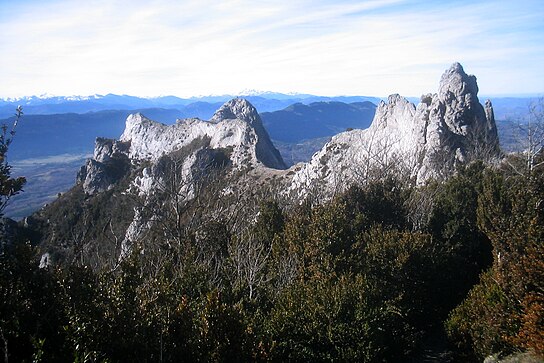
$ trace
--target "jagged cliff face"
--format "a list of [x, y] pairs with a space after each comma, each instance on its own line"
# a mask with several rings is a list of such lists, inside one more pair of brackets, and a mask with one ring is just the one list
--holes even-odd
[[[325, 199], [355, 183], [362, 183], [393, 171], [400, 172], [420, 183], [434, 177], [442, 177], [452, 173], [456, 164], [467, 162], [474, 158], [493, 158], [499, 155], [498, 139], [491, 103], [487, 101], [485, 108], [478, 102], [476, 78], [466, 74], [460, 64], [454, 63], [442, 76], [437, 93], [424, 95], [417, 106], [397, 94], [379, 104], [372, 125], [367, 130], [352, 130], [337, 135], [306, 163], [297, 164], [288, 170], [272, 143], [255, 108], [244, 99], [234, 99], [224, 104], [209, 121], [186, 119], [169, 126], [152, 121], [140, 114], [129, 115], [125, 130], [119, 140], [97, 138], [94, 156], [82, 167], [74, 193], [86, 205], [118, 205], [129, 210], [108, 210], [105, 219], [109, 220], [95, 227], [110, 234], [109, 238], [118, 241], [117, 255], [126, 255], [133, 243], [144, 238], [157, 222], [172, 219], [167, 213], [174, 213], [174, 219], [179, 225], [190, 201], [202, 194], [211, 177], [219, 180], [207, 203], [216, 203], [207, 207], [199, 200], [199, 213], [211, 219], [222, 210], [232, 214], [247, 209], [247, 205], [231, 205], [258, 195], [258, 188], [265, 189], [296, 203], [313, 191]], [[50, 241], [62, 234], [55, 230], [64, 220], [55, 220], [46, 208], [38, 219], [51, 226]], [[92, 207], [84, 207], [72, 217], [72, 224], [88, 225]], [[81, 227], [85, 236], [94, 235], [87, 227]], [[252, 219], [250, 210], [240, 219]], [[227, 206], [216, 207], [223, 200], [228, 201]], [[87, 239], [95, 238], [97, 244], [103, 237], [82, 237]], [[65, 219], [67, 211], [57, 214]]]
[[229, 162], [235, 169], [267, 167], [277, 169], [285, 169], [285, 165], [279, 153], [272, 143], [255, 108], [244, 99], [233, 99], [222, 106], [209, 121], [194, 119], [177, 120], [176, 124], [168, 126], [148, 119], [140, 113], [131, 115], [126, 119], [126, 128], [118, 141], [98, 138], [96, 142], [94, 156], [81, 170], [78, 177], [86, 193], [91, 194], [106, 190], [112, 186], [123, 174], [121, 169], [117, 174], [113, 173], [114, 162], [121, 160], [137, 163], [145, 161], [150, 162], [150, 167], [143, 170], [137, 181], [144, 187], [143, 192], [153, 183], [154, 172], [161, 167], [158, 161], [163, 156], [179, 150], [194, 148], [185, 157], [183, 172], [185, 176], [189, 176], [191, 170], [202, 158], [202, 150], [221, 150], [228, 155]]
[[[94, 155], [78, 173], [78, 182], [87, 196], [101, 197], [104, 192], [118, 189], [121, 181], [128, 185], [122, 194], [134, 196], [138, 200], [127, 217], [129, 223], [124, 231], [120, 251], [121, 256], [126, 255], [134, 242], [142, 238], [155, 222], [171, 218], [170, 212], [178, 213], [186, 208], [189, 201], [197, 197], [204, 185], [209, 184], [212, 177], [217, 178], [220, 173], [222, 178], [232, 180], [234, 175], [257, 174], [262, 170], [274, 169], [283, 170], [285, 165], [279, 153], [272, 143], [255, 108], [244, 99], [233, 99], [222, 106], [209, 121], [194, 119], [177, 120], [176, 124], [168, 126], [151, 120], [138, 113], [127, 117], [125, 129], [119, 140], [97, 138]], [[232, 186], [222, 185], [223, 190], [217, 193], [224, 198]]]
[[250, 165], [255, 166], [261, 165], [272, 168], [284, 169], [285, 165], [278, 152], [273, 146], [263, 126], [257, 111], [250, 103], [243, 99], [233, 99], [222, 106], [214, 115], [210, 121], [204, 121], [197, 119], [178, 120], [175, 125], [168, 126], [149, 120], [140, 114], [132, 115], [127, 118], [125, 132], [121, 135], [120, 142], [130, 143], [129, 158], [134, 159], [144, 159], [155, 160], [165, 154], [183, 148], [195, 140], [204, 138], [209, 139], [209, 148], [216, 149], [232, 149], [231, 158], [234, 166], [238, 167]]
[[[380, 102], [371, 126], [366, 130], [354, 130], [338, 134], [315, 155], [309, 163], [296, 165], [283, 176], [283, 187], [295, 194], [304, 194], [308, 189], [321, 188], [330, 192], [354, 182], [365, 182], [373, 171], [381, 169], [404, 169], [419, 182], [453, 172], [455, 164], [466, 162], [473, 158], [487, 158], [497, 156], [499, 152], [497, 132], [491, 104], [488, 100], [484, 109], [477, 98], [478, 88], [475, 76], [466, 74], [459, 63], [455, 63], [442, 75], [437, 93], [424, 95], [417, 106], [397, 94], [389, 96], [387, 102]], [[175, 125], [167, 126], [150, 120], [140, 114], [131, 115], [127, 118], [125, 130], [119, 140], [97, 139], [94, 157], [80, 172], [79, 179], [88, 195], [106, 190], [124, 175], [123, 163], [149, 161], [152, 165], [144, 170], [135, 180], [141, 193], [149, 192], [161, 166], [156, 162], [165, 155], [198, 144], [197, 148], [184, 157], [182, 173], [188, 179], [203, 155], [202, 150], [222, 150], [228, 154], [229, 163], [234, 169], [253, 168], [285, 169], [285, 165], [278, 152], [272, 144], [257, 112], [250, 103], [242, 99], [233, 99], [222, 106], [209, 121], [194, 119], [178, 120]]]
[[290, 186], [291, 190], [308, 190], [314, 188], [321, 188], [333, 192], [353, 182], [364, 182], [377, 170], [383, 171], [390, 168], [403, 169], [420, 183], [432, 177], [440, 177], [453, 171], [456, 164], [479, 158], [493, 158], [499, 155], [498, 137], [491, 103], [487, 100], [485, 110], [477, 98], [478, 88], [475, 77], [466, 74], [459, 63], [455, 63], [442, 75], [438, 93], [424, 95], [417, 106], [397, 94], [389, 96], [388, 101], [379, 103], [373, 122], [369, 129], [345, 132], [336, 136], [317, 153], [308, 164], [298, 166]]

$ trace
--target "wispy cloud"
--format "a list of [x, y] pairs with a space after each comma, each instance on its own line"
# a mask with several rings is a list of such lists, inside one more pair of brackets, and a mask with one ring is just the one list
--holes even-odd
[[243, 89], [308, 92], [322, 94], [356, 94], [385, 95], [396, 92], [412, 96], [435, 90], [438, 76], [452, 61], [462, 61], [468, 71], [478, 76], [483, 93], [543, 92], [544, 79], [539, 66], [544, 63], [544, 45], [541, 41], [544, 34], [544, 5], [539, 1], [418, 2], [397, 0], [381, 1], [262, 1], [231, 0], [218, 2], [202, 0], [170, 1], [112, 1], [76, 2], [61, 0], [49, 2], [23, 0], [19, 2], [0, 2], [0, 77], [2, 84], [0, 96], [14, 96], [47, 92], [54, 94], [124, 93], [139, 95], [175, 94], [182, 96], [216, 93], [233, 93]]

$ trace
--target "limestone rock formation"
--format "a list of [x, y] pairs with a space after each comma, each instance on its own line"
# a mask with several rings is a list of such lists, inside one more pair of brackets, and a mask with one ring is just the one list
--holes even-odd
[[371, 126], [365, 130], [355, 130], [338, 134], [316, 154], [308, 164], [296, 166], [290, 187], [291, 191], [321, 188], [330, 192], [354, 182], [364, 182], [377, 170], [384, 172], [391, 168], [403, 168], [420, 183], [432, 177], [440, 177], [452, 173], [456, 164], [479, 158], [493, 158], [499, 155], [498, 137], [491, 102], [487, 100], [485, 110], [477, 98], [478, 88], [475, 76], [466, 74], [459, 63], [454, 63], [441, 77], [438, 93], [423, 95], [417, 107], [399, 95], [389, 96], [387, 102], [380, 102]]
[[120, 141], [125, 142], [130, 142], [129, 158], [143, 160], [143, 159], [156, 160], [163, 155], [173, 151], [181, 149], [197, 139], [209, 138], [209, 148], [216, 149], [232, 149], [233, 164], [237, 167], [250, 164], [254, 166], [260, 165], [278, 169], [284, 169], [285, 165], [279, 153], [272, 144], [263, 126], [260, 117], [254, 107], [244, 99], [233, 99], [225, 104], [217, 111], [209, 122], [196, 119], [178, 120], [175, 125], [169, 126], [149, 120], [140, 114], [131, 115], [127, 118], [125, 130], [121, 136]]
[[220, 123], [223, 121], [237, 119], [246, 121], [249, 125], [253, 127], [257, 137], [257, 141], [255, 145], [255, 153], [256, 159], [260, 161], [263, 165], [276, 169], [285, 169], [286, 167], [280, 154], [274, 146], [271, 141], [260, 117], [257, 111], [249, 102], [244, 99], [233, 99], [224, 104], [214, 115], [210, 121]]
[[[222, 105], [208, 122], [195, 118], [176, 121], [175, 125], [165, 125], [151, 120], [140, 114], [130, 115], [126, 121], [126, 127], [119, 140], [97, 138], [94, 155], [81, 170], [77, 178], [84, 192], [77, 188], [71, 197], [90, 205], [96, 202], [96, 210], [111, 205], [118, 206], [106, 211], [102, 221], [96, 223], [97, 233], [88, 233], [88, 213], [81, 211], [73, 218], [90, 241], [89, 246], [100, 243], [100, 234], [106, 231], [115, 242], [114, 255], [127, 256], [135, 242], [146, 240], [146, 234], [160, 227], [157, 221], [169, 221], [175, 229], [199, 219], [194, 214], [183, 215], [189, 206], [206, 218], [223, 218], [228, 214], [244, 221], [252, 220], [257, 212], [252, 206], [262, 191], [283, 196], [290, 203], [297, 203], [310, 193], [325, 199], [355, 183], [365, 183], [372, 179], [381, 178], [392, 172], [399, 173], [421, 184], [432, 177], [442, 178], [452, 174], [457, 164], [476, 159], [492, 159], [499, 156], [498, 138], [491, 102], [487, 101], [484, 108], [479, 102], [476, 78], [466, 74], [460, 64], [455, 63], [442, 75], [437, 93], [423, 95], [417, 106], [396, 94], [379, 103], [371, 126], [365, 130], [352, 130], [338, 134], [306, 163], [300, 163], [287, 170], [279, 153], [273, 145], [255, 108], [246, 100], [234, 99]], [[66, 222], [64, 213], [52, 217], [46, 208], [40, 221], [52, 226], [47, 236], [51, 245], [59, 244], [57, 231]], [[110, 188], [112, 193], [102, 193]]]
[[[279, 153], [272, 143], [255, 108], [244, 99], [233, 99], [222, 106], [209, 121], [194, 119], [177, 120], [176, 124], [168, 126], [151, 120], [139, 113], [130, 115], [126, 121], [126, 127], [119, 140], [97, 138], [94, 155], [81, 169], [77, 179], [87, 194], [91, 194], [107, 190], [125, 174], [131, 162], [147, 160], [152, 162], [151, 168], [145, 170], [138, 180], [142, 182], [152, 176], [151, 170], [158, 170], [155, 164], [161, 157], [178, 150], [192, 148], [202, 149], [223, 150], [229, 154], [230, 162], [235, 168], [254, 167], [268, 167], [278, 169], [285, 169], [285, 165]], [[188, 168], [200, 168], [194, 162], [198, 159], [202, 165], [202, 157], [185, 160]]]
[[109, 189], [122, 178], [132, 172], [127, 193], [138, 195], [142, 202], [134, 211], [134, 217], [125, 233], [122, 243], [122, 256], [129, 252], [133, 241], [137, 240], [149, 225], [148, 220], [157, 218], [161, 211], [156, 205], [157, 199], [175, 195], [178, 204], [191, 199], [197, 195], [197, 189], [210, 172], [217, 169], [230, 169], [232, 173], [243, 171], [269, 169], [285, 169], [285, 165], [279, 153], [272, 143], [255, 108], [244, 99], [233, 99], [224, 104], [208, 122], [196, 118], [179, 120], [173, 125], [165, 125], [151, 120], [139, 113], [127, 117], [125, 129], [119, 140], [97, 138], [94, 156], [82, 168], [78, 176], [78, 180], [86, 194], [95, 194]]
[[95, 144], [95, 149], [93, 158], [88, 160], [85, 165], [81, 167], [76, 179], [77, 183], [81, 184], [84, 191], [88, 194], [92, 194], [104, 191], [110, 188], [124, 176], [129, 171], [130, 163], [127, 153], [130, 144], [114, 140], [102, 138], [97, 138]]

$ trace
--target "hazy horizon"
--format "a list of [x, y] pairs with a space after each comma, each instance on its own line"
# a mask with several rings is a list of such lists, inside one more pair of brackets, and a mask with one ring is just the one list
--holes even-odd
[[[72, 97], [76, 98], [80, 97], [82, 99], [95, 97], [104, 97], [109, 95], [125, 97], [134, 97], [144, 99], [156, 99], [170, 97], [174, 97], [186, 100], [194, 99], [199, 100], [203, 98], [238, 97], [263, 96], [274, 94], [281, 94], [285, 96], [293, 96], [293, 98], [316, 97], [330, 98], [355, 97], [386, 99], [391, 95], [396, 94], [395, 92], [388, 95], [354, 94], [339, 94], [331, 95], [290, 92], [285, 93], [272, 91], [255, 91], [255, 93], [243, 93], [243, 92], [231, 94], [217, 94], [195, 95], [182, 97], [177, 95], [169, 94], [142, 96], [131, 94], [117, 94], [113, 93], [99, 94], [31, 94], [15, 97], [0, 97], [0, 99], [9, 102], [15, 102], [21, 99], [36, 97], [41, 99], [54, 98], [66, 98], [68, 99]], [[540, 98], [544, 97], [544, 90], [543, 92], [531, 93], [507, 94], [478, 94], [478, 98]], [[410, 99], [419, 98], [424, 95], [407, 95], [399, 94], [403, 97]], [[73, 100], [78, 101], [78, 99]]]

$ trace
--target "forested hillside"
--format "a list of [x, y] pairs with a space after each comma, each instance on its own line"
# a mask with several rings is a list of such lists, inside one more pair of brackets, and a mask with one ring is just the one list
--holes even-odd
[[[98, 138], [93, 156], [81, 169], [75, 186], [47, 206], [18, 223], [2, 218], [0, 253], [0, 347], [5, 361], [89, 362], [210, 361], [286, 361], [421, 362], [542, 361], [544, 354], [544, 113], [539, 105], [524, 135], [523, 152], [508, 154], [500, 152], [491, 103], [479, 104], [475, 77], [467, 75], [457, 62], [442, 77], [439, 91], [415, 106], [397, 94], [380, 104], [370, 129], [346, 131], [332, 139], [309, 163], [287, 169], [254, 107], [245, 99], [232, 99], [220, 107], [209, 122], [191, 118], [167, 127], [140, 114], [131, 115], [119, 140]], [[0, 214], [12, 196], [21, 192], [27, 180], [12, 176], [7, 154], [16, 134], [16, 123], [0, 133]]]
[[0, 363], [302, 362], [407, 363], [544, 363], [544, 0], [426, 1], [392, 0], [248, 1], [153, 0], [145, 1], [0, 0], [0, 215]]
[[234, 233], [227, 219], [208, 221], [206, 225], [187, 230], [177, 243], [162, 244], [152, 238], [133, 249], [131, 255], [116, 264], [92, 268], [83, 259], [85, 245], [75, 249], [73, 257], [60, 266], [40, 268], [39, 256], [24, 234], [11, 243], [3, 241], [0, 259], [2, 349], [10, 361], [38, 359], [45, 361], [175, 361], [181, 357], [193, 361], [401, 361], [424, 356], [437, 346], [429, 341], [438, 334], [444, 361], [480, 361], [488, 355], [528, 351], [543, 354], [544, 208], [544, 175], [540, 168], [515, 174], [507, 164], [519, 162], [514, 156], [498, 170], [477, 162], [459, 170], [456, 176], [444, 182], [431, 182], [420, 188], [392, 177], [363, 186], [355, 186], [324, 204], [308, 198], [302, 205], [286, 209], [270, 195], [259, 201], [259, 217], [242, 233]]

